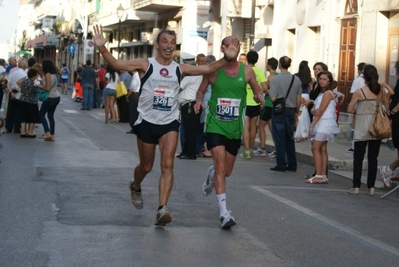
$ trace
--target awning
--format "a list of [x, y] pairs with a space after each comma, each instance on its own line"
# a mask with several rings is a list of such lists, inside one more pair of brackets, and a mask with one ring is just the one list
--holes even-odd
[[31, 52], [27, 50], [20, 50], [16, 52], [16, 55], [31, 55]]

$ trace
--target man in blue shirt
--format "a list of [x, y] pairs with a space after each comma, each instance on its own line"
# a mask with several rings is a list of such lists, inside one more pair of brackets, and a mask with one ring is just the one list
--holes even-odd
[[93, 107], [93, 96], [94, 84], [96, 84], [97, 88], [98, 89], [99, 89], [99, 85], [98, 80], [96, 82], [97, 74], [95, 71], [92, 67], [91, 60], [87, 60], [86, 65], [77, 76], [81, 78], [81, 83], [83, 90], [83, 99], [82, 106], [81, 110], [91, 110]]

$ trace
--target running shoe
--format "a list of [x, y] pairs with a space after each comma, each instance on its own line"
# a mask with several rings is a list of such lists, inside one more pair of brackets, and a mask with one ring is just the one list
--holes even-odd
[[137, 192], [133, 190], [133, 182], [135, 181], [131, 180], [129, 184], [129, 188], [131, 193], [131, 200], [133, 205], [138, 209], [142, 209], [143, 207], [143, 201], [141, 192]]
[[258, 156], [265, 157], [267, 154], [266, 150], [259, 147], [257, 149], [253, 150], [253, 154], [254, 156]]
[[214, 171], [214, 165], [210, 165], [208, 169], [208, 173], [207, 178], [203, 184], [202, 189], [202, 193], [203, 191], [204, 196], [209, 196], [212, 192], [215, 185], [214, 184], [214, 177], [211, 177], [211, 172]]
[[240, 158], [245, 159], [251, 159], [252, 157], [252, 151], [250, 150], [248, 151], [244, 151], [244, 153], [240, 154]]
[[395, 151], [395, 147], [394, 147], [392, 139], [390, 139], [386, 141], [386, 144], [391, 151]]
[[172, 217], [169, 211], [167, 211], [166, 206], [163, 206], [162, 209], [158, 210], [157, 214], [156, 215], [156, 220], [155, 225], [160, 226], [164, 226], [172, 221]]
[[272, 152], [268, 154], [269, 157], [274, 158], [276, 157], [276, 150], [273, 150]]
[[381, 177], [382, 181], [386, 187], [390, 187], [391, 185], [391, 181], [393, 174], [393, 173], [388, 170], [388, 166], [381, 166], [379, 170], [380, 170]]
[[220, 221], [222, 230], [223, 229], [228, 229], [235, 225], [236, 225], [235, 219], [232, 215], [231, 217], [231, 211], [227, 211], [222, 217], [221, 215]]
[[349, 148], [345, 151], [348, 152], [354, 152], [354, 149], [353, 148]]

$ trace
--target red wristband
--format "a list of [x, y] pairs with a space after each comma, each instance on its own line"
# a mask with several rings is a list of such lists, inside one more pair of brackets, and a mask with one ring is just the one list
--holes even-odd
[[101, 54], [104, 54], [107, 50], [108, 49], [104, 46], [103, 48], [99, 50], [100, 55]]

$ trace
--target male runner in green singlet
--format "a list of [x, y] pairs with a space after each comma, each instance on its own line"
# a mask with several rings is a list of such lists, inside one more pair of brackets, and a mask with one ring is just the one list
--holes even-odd
[[[208, 172], [208, 176], [203, 186], [203, 192], [205, 196], [209, 195], [215, 186], [216, 195], [220, 214], [220, 223], [222, 228], [226, 229], [236, 224], [235, 220], [226, 207], [226, 177], [231, 175], [235, 160], [240, 146], [245, 114], [246, 98], [246, 83], [250, 84], [254, 94], [254, 100], [259, 103], [263, 103], [263, 96], [262, 91], [256, 79], [255, 74], [250, 66], [242, 64], [235, 59], [238, 57], [233, 57], [223, 68], [212, 74], [205, 76], [197, 93], [195, 108], [195, 112], [199, 112], [201, 107], [204, 108], [203, 99], [208, 84], [212, 84], [212, 91], [210, 99], [208, 103], [205, 127], [207, 148], [211, 151], [214, 164], [209, 167]], [[230, 42], [234, 41], [234, 37], [230, 36], [223, 39], [221, 50], [223, 53], [225, 47], [229, 47]]]

